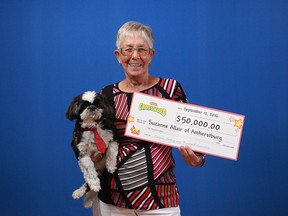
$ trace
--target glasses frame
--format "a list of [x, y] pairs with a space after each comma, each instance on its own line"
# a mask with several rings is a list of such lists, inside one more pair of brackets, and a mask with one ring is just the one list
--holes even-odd
[[[124, 56], [132, 56], [135, 50], [136, 50], [139, 55], [142, 56], [146, 56], [150, 54], [152, 49], [153, 48], [147, 48], [141, 47], [137, 48], [129, 47], [123, 47], [118, 49], [119, 53], [123, 55]], [[123, 49], [130, 49], [132, 50], [131, 54], [123, 54]], [[148, 53], [146, 54], [142, 54], [144, 53], [140, 54], [142, 53], [138, 51], [141, 49], [148, 51]]]

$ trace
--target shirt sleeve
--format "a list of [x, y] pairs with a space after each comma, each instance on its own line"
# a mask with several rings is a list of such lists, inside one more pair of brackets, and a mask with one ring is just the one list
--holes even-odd
[[176, 101], [182, 101], [180, 102], [188, 103], [188, 99], [187, 98], [184, 90], [179, 82], [177, 80], [176, 84], [172, 99]]

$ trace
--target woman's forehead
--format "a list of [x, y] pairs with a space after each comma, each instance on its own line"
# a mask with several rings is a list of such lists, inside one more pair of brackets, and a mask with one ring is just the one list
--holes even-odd
[[142, 36], [138, 34], [129, 34], [122, 38], [122, 40], [120, 44], [123, 46], [123, 45], [130, 46], [148, 46], [148, 41]]

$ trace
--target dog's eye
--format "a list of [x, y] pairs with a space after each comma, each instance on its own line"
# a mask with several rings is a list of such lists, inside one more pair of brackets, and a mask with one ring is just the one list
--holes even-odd
[[89, 106], [92, 104], [90, 103], [85, 101], [85, 102], [82, 103], [81, 107], [80, 111], [81, 109], [81, 112]]
[[93, 103], [92, 105], [93, 105], [97, 108], [102, 108], [101, 104], [97, 103]]
[[82, 105], [84, 106], [88, 106], [90, 103], [91, 102], [85, 101], [84, 101]]

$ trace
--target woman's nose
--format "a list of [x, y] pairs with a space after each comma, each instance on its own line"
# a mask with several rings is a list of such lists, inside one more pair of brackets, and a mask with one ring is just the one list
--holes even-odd
[[139, 58], [140, 56], [138, 50], [139, 49], [133, 49], [132, 54], [132, 58]]

